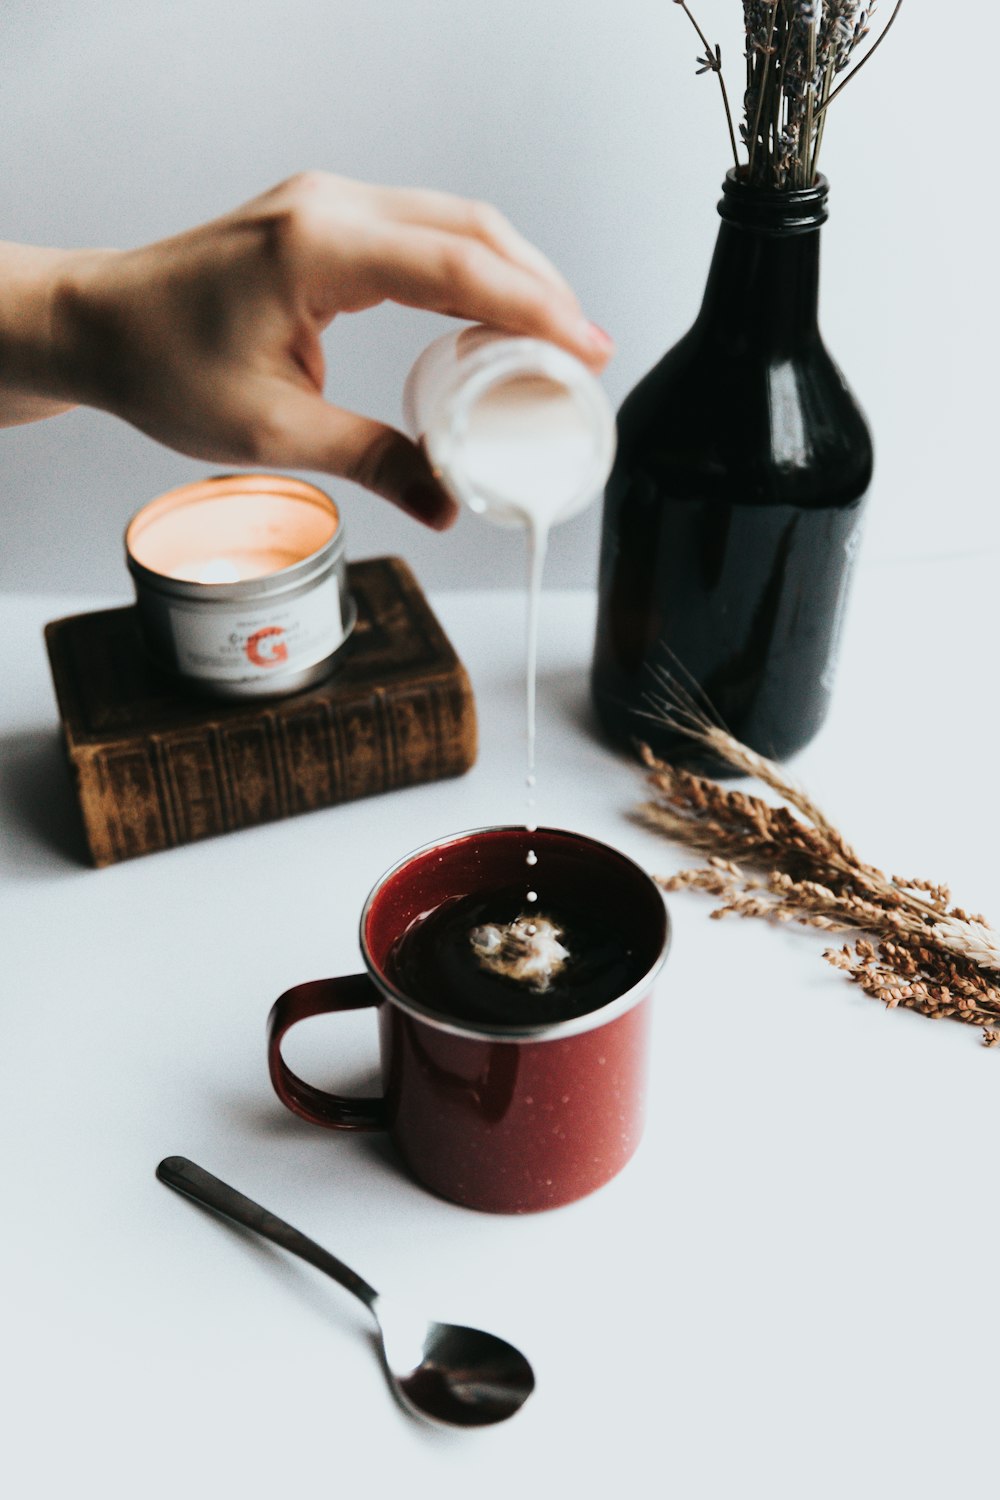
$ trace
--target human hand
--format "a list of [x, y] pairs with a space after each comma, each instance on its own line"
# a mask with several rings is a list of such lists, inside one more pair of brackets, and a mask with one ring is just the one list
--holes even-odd
[[549, 339], [600, 370], [613, 352], [610, 339], [586, 320], [572, 291], [543, 255], [490, 206], [435, 192], [370, 186], [323, 173], [305, 173], [289, 180], [220, 219], [138, 250], [81, 252], [69, 258], [53, 305], [56, 334], [51, 394], [106, 409], [168, 446], [198, 458], [229, 464], [316, 470], [355, 480], [438, 530], [451, 524], [457, 507], [434, 478], [421, 448], [384, 423], [330, 404], [322, 397], [326, 373], [320, 335], [336, 316], [390, 300], [478, 321], [508, 332]]

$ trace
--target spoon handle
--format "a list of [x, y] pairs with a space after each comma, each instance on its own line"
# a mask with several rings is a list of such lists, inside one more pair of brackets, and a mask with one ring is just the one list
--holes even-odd
[[356, 1273], [324, 1248], [252, 1200], [184, 1157], [173, 1156], [162, 1160], [155, 1171], [160, 1181], [250, 1230], [302, 1259], [326, 1274], [356, 1296], [373, 1312], [377, 1292]]

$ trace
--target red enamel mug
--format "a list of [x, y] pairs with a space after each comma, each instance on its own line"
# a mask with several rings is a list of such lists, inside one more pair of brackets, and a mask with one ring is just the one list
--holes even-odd
[[[362, 913], [359, 938], [367, 972], [297, 985], [278, 998], [268, 1020], [268, 1057], [271, 1080], [280, 1099], [293, 1112], [312, 1123], [338, 1130], [387, 1131], [411, 1176], [441, 1197], [472, 1208], [501, 1213], [529, 1213], [575, 1201], [601, 1186], [621, 1170], [637, 1147], [643, 1127], [653, 986], [669, 944], [669, 920], [661, 892], [647, 874], [621, 852], [573, 832], [502, 827], [461, 833], [418, 850], [393, 867], [373, 888]], [[456, 1019], [416, 1001], [391, 979], [388, 961], [394, 946], [413, 921], [452, 897], [497, 891], [524, 879], [528, 850], [535, 850], [546, 897], [558, 906], [559, 897], [589, 904], [627, 931], [643, 977], [596, 1009], [563, 1021], [515, 1026]], [[350, 1099], [321, 1090], [294, 1075], [282, 1058], [281, 1042], [289, 1028], [308, 1017], [368, 1007], [378, 1011], [383, 1097]]]

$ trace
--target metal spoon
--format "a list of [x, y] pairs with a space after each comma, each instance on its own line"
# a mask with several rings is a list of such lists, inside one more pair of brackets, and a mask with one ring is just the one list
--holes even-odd
[[384, 1366], [394, 1392], [408, 1411], [433, 1423], [463, 1427], [485, 1426], [507, 1419], [521, 1407], [534, 1388], [534, 1374], [526, 1358], [510, 1344], [494, 1335], [462, 1326], [424, 1321], [402, 1305], [383, 1297], [341, 1261], [299, 1231], [187, 1159], [176, 1155], [162, 1160], [155, 1172], [160, 1181], [258, 1234], [316, 1267], [358, 1297], [370, 1310], [379, 1329]]

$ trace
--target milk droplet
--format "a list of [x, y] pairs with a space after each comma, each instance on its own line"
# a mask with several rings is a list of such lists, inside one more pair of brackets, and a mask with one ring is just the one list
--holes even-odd
[[538, 898], [537, 892], [530, 890], [527, 893], [527, 900], [530, 902], [537, 902]]
[[536, 865], [538, 860], [537, 853], [533, 850], [529, 850], [526, 856], [526, 863], [530, 866]]

